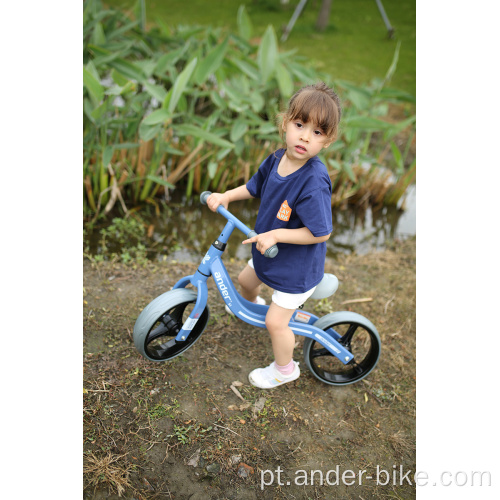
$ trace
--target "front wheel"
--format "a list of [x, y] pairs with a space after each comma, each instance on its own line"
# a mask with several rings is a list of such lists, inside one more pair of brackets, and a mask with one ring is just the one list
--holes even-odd
[[181, 354], [193, 345], [203, 332], [209, 317], [209, 309], [207, 305], [185, 341], [176, 341], [175, 338], [192, 310], [198, 296], [193, 290], [175, 289], [161, 295], [148, 304], [136, 320], [133, 336], [136, 348], [147, 360], [158, 362], [169, 360]]
[[341, 386], [356, 382], [364, 378], [373, 370], [379, 359], [381, 348], [381, 343], [379, 335], [373, 324], [367, 319], [356, 313], [344, 311], [329, 314], [319, 319], [314, 326], [326, 331], [333, 328], [341, 337], [337, 341], [353, 354], [354, 358], [346, 365], [315, 340], [311, 338], [305, 339], [303, 350], [305, 363], [314, 376], [326, 384]]

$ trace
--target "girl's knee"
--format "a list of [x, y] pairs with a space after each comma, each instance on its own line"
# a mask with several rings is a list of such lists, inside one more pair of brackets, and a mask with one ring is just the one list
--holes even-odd
[[272, 335], [278, 335], [288, 333], [289, 327], [288, 328], [289, 318], [283, 315], [271, 314], [267, 313], [265, 320], [266, 327]]
[[238, 277], [238, 282], [240, 286], [244, 289], [249, 290], [253, 290], [260, 286], [261, 283], [257, 276], [255, 272], [251, 267], [247, 265], [240, 273]]
[[247, 281], [245, 278], [244, 271], [243, 271], [239, 274], [238, 278], [238, 282], [241, 287], [245, 289], [249, 287], [247, 285]]

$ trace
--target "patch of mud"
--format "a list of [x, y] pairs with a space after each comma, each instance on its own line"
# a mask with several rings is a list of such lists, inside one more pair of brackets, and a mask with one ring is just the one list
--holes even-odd
[[[299, 498], [330, 499], [415, 498], [415, 487], [409, 484], [377, 485], [374, 479], [377, 468], [393, 472], [393, 465], [415, 472], [415, 240], [397, 243], [391, 250], [360, 256], [340, 256], [325, 269], [339, 276], [340, 288], [331, 299], [306, 303], [306, 308], [320, 316], [336, 310], [351, 310], [366, 316], [376, 325], [382, 340], [382, 355], [376, 369], [362, 382], [340, 388], [321, 383], [307, 369], [302, 358], [302, 338], [297, 337], [296, 360], [301, 361], [302, 375], [296, 382], [266, 392], [250, 385], [247, 377], [252, 368], [268, 365], [273, 356], [267, 330], [252, 327], [228, 316], [213, 284], [209, 286], [210, 319], [205, 332], [192, 348], [168, 363], [151, 363], [142, 358], [133, 346], [132, 331], [139, 312], [154, 298], [168, 290], [182, 276], [194, 273], [197, 264], [156, 263], [137, 269], [117, 264], [84, 262], [84, 413], [84, 466], [93, 456], [100, 460], [111, 454], [123, 475], [84, 474], [84, 498], [171, 499], [272, 499]], [[344, 471], [365, 471], [360, 481], [358, 475], [352, 484], [342, 484]], [[225, 262], [234, 280], [244, 262]], [[234, 381], [243, 382], [238, 388], [245, 402], [229, 388]], [[341, 303], [361, 298], [372, 299], [364, 302]], [[124, 487], [119, 498], [116, 480]], [[271, 291], [266, 289], [263, 295], [269, 302]], [[339, 484], [335, 484], [337, 470], [340, 474]]]

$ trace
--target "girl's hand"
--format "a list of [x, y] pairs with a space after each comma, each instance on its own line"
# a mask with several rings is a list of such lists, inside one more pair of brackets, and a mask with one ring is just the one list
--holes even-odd
[[256, 243], [256, 248], [263, 256], [267, 249], [278, 243], [276, 236], [276, 234], [274, 230], [268, 232], [262, 233], [258, 235], [243, 241], [242, 244], [252, 243]]
[[226, 209], [228, 208], [229, 202], [229, 198], [226, 193], [213, 193], [208, 197], [207, 201], [207, 205], [212, 212], [216, 212], [219, 205], [221, 205]]

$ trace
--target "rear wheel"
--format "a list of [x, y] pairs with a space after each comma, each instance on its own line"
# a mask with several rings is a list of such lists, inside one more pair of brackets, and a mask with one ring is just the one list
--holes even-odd
[[193, 309], [198, 295], [193, 290], [177, 289], [165, 293], [155, 299], [141, 312], [134, 326], [134, 343], [139, 352], [146, 358], [156, 362], [167, 361], [181, 354], [191, 347], [203, 333], [209, 317], [209, 309], [208, 304], [205, 308], [185, 341], [176, 341], [175, 338]]
[[338, 342], [354, 355], [353, 359], [346, 365], [318, 342], [311, 338], [307, 338], [304, 342], [303, 352], [306, 365], [316, 378], [327, 384], [341, 386], [356, 382], [364, 378], [373, 370], [379, 359], [381, 348], [381, 342], [377, 331], [370, 321], [356, 313], [344, 312], [338, 312], [321, 318], [313, 325], [324, 330], [333, 329], [341, 336]]

